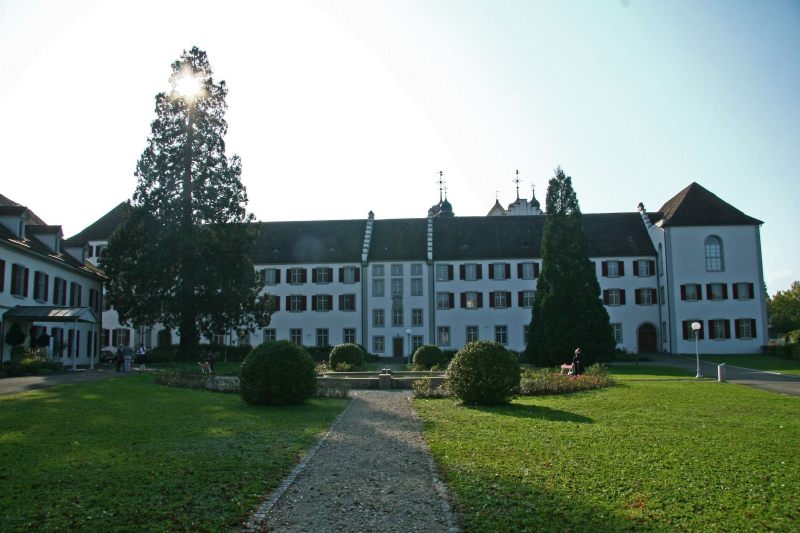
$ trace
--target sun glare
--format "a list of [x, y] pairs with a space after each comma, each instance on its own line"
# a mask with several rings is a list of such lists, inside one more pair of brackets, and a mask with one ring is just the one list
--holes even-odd
[[175, 81], [175, 91], [184, 98], [194, 98], [200, 95], [202, 84], [202, 80], [198, 77], [187, 74], [185, 74]]

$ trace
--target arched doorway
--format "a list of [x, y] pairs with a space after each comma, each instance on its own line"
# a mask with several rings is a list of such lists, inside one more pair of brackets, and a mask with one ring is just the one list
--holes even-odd
[[649, 323], [645, 323], [639, 326], [637, 336], [638, 353], [657, 353], [657, 334], [655, 326]]

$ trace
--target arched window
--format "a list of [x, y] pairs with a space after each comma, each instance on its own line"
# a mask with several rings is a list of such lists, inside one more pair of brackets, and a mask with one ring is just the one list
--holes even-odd
[[716, 236], [708, 236], [705, 241], [705, 254], [706, 270], [711, 272], [722, 271], [724, 268], [722, 252], [722, 242], [720, 238]]

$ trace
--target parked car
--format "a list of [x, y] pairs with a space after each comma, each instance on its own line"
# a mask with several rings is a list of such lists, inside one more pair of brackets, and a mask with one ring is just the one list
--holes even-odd
[[115, 353], [110, 350], [102, 350], [100, 353], [100, 362], [103, 363], [108, 363], [110, 364], [114, 362], [116, 355]]

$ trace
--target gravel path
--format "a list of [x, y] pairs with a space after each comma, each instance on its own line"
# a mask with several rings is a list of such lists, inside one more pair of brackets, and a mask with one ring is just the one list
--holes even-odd
[[377, 531], [386, 532], [439, 532], [458, 531], [451, 513], [444, 485], [438, 480], [428, 448], [421, 431], [421, 422], [412, 408], [408, 391], [352, 391], [353, 402], [334, 424], [330, 432], [305, 465], [301, 463], [299, 472], [286, 491], [280, 496], [281, 488], [264, 506], [268, 508], [277, 500], [266, 515], [266, 523], [252, 524], [260, 531], [345, 532]]

